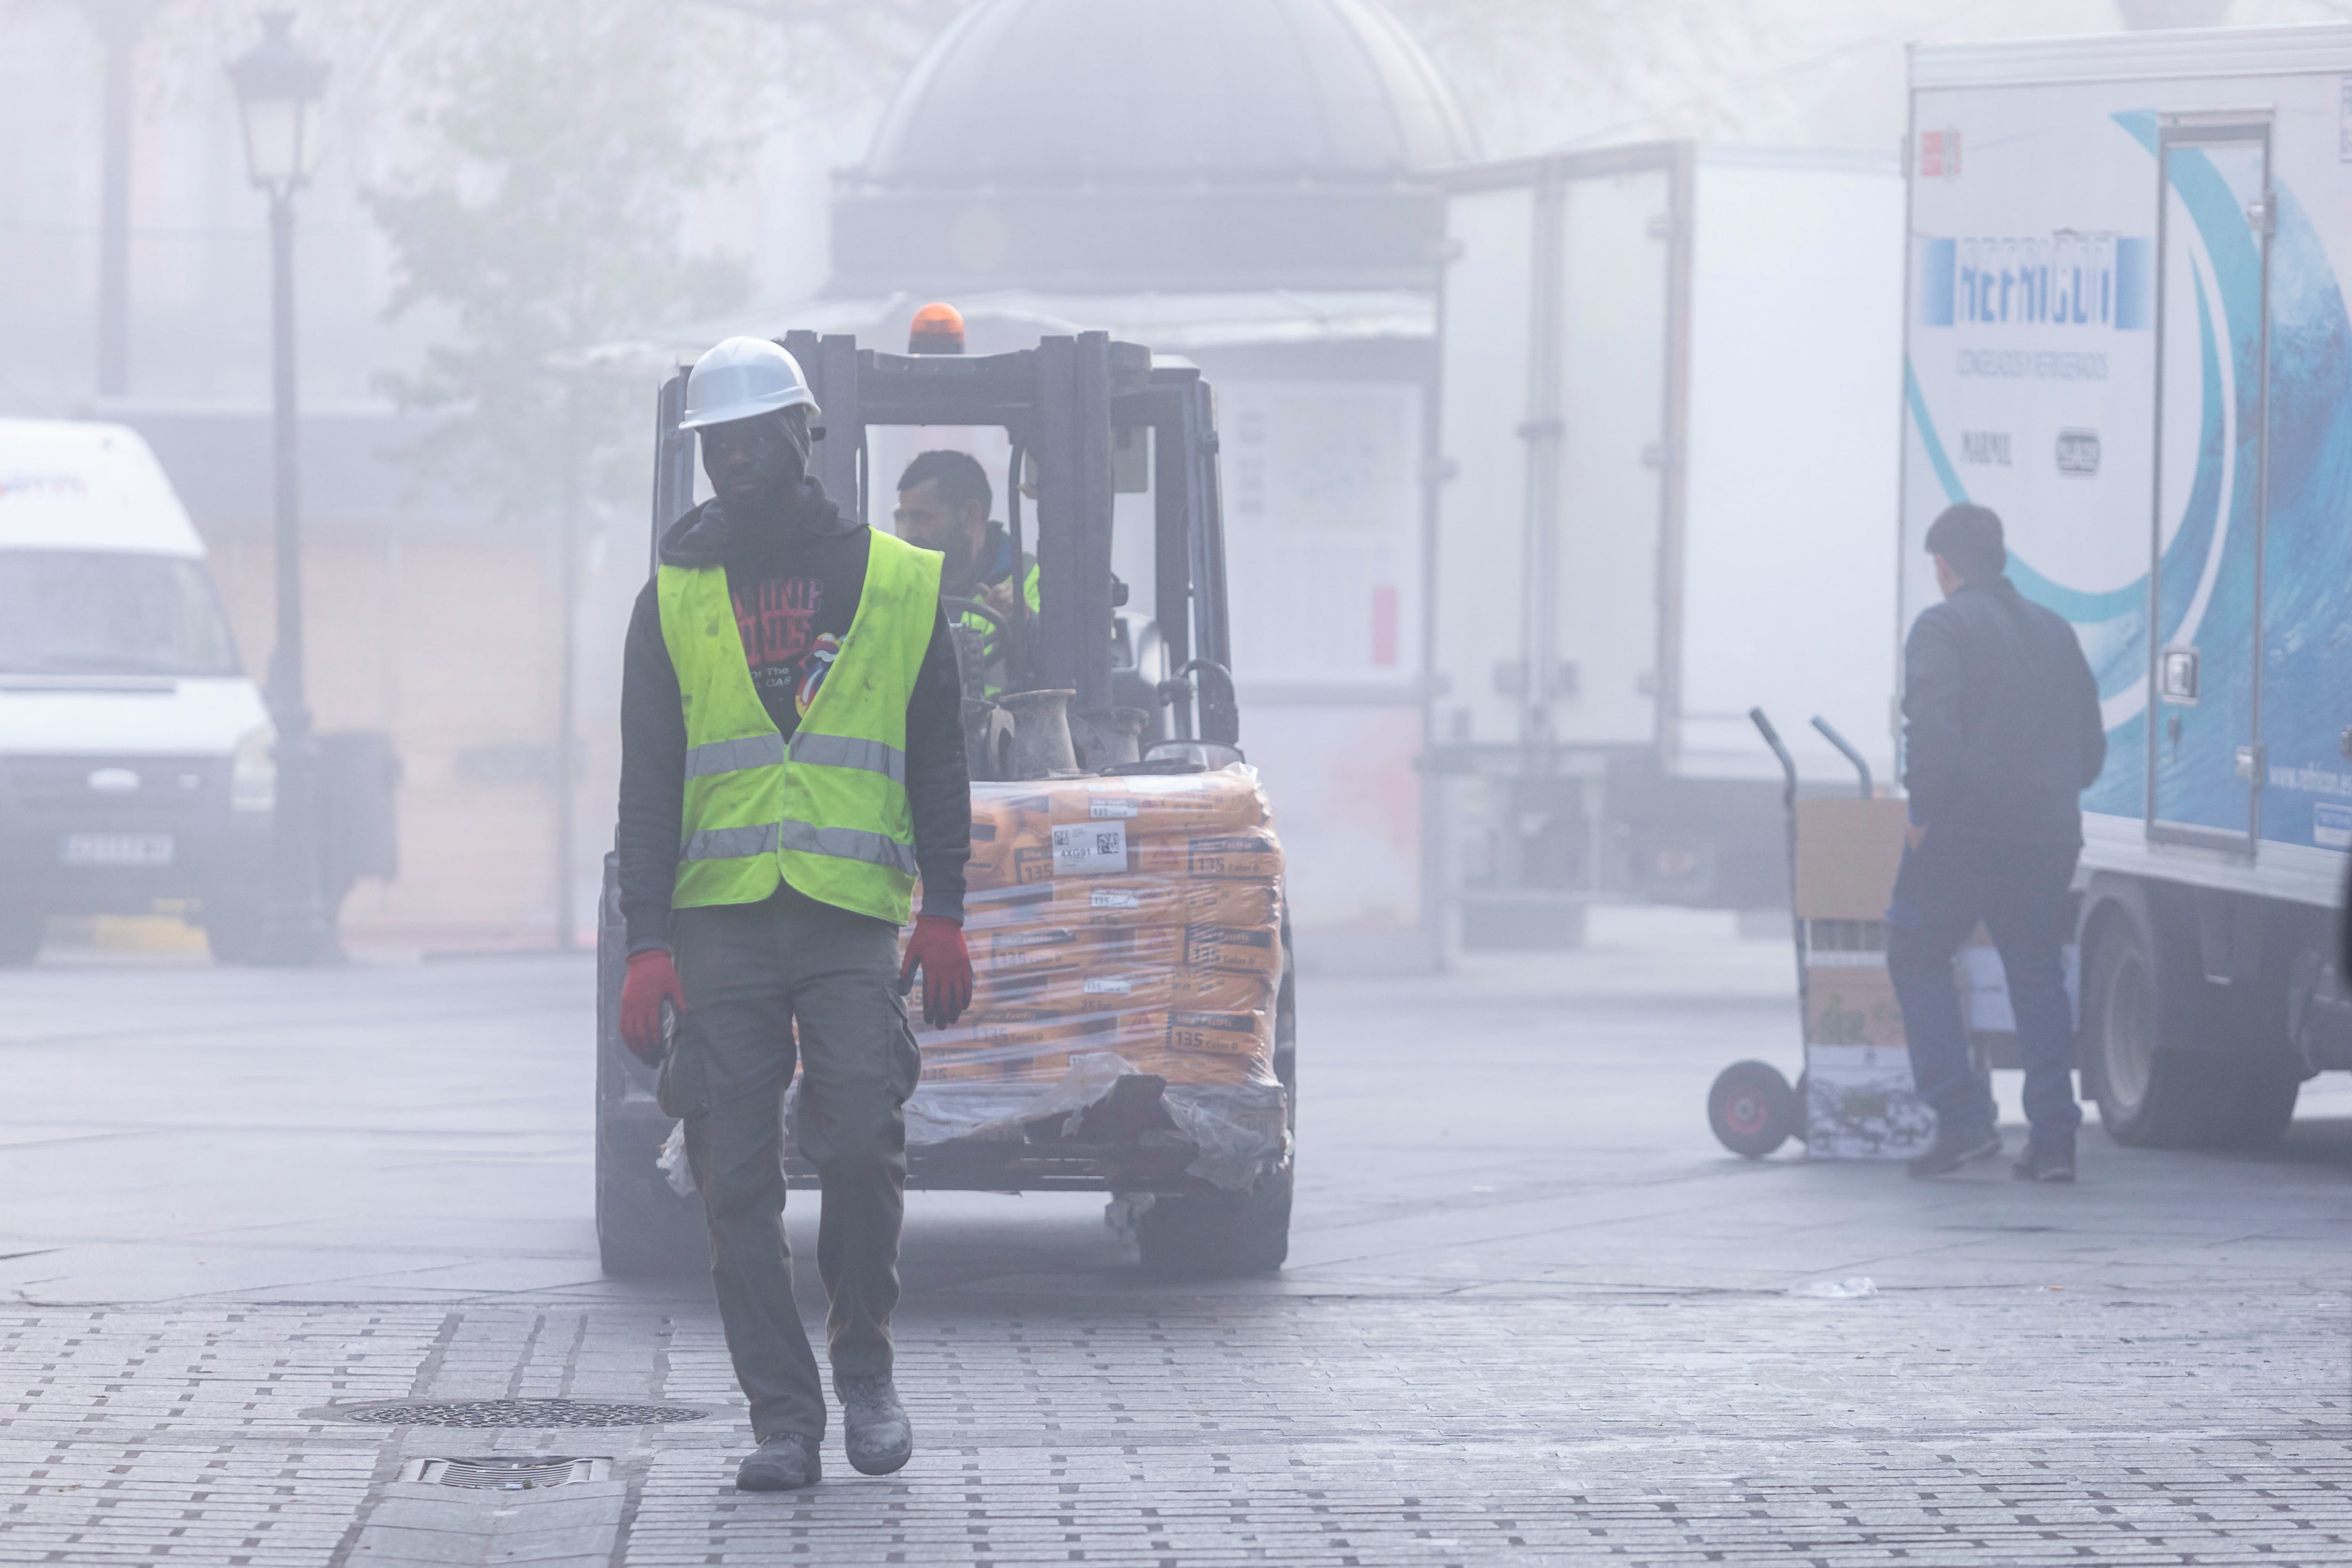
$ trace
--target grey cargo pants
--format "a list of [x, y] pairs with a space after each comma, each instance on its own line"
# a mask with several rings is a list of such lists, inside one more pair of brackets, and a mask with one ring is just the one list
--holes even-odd
[[798, 1058], [804, 1070], [797, 1118], [799, 1148], [823, 1179], [817, 1266], [829, 1297], [828, 1352], [836, 1375], [889, 1374], [906, 1165], [903, 1105], [919, 1078], [919, 1058], [897, 986], [897, 930], [887, 922], [824, 904], [785, 887], [761, 903], [677, 910], [671, 936], [688, 1009], [661, 1077], [663, 1108], [684, 1120], [688, 1157], [706, 1205], [717, 1297], [730, 1353], [759, 1439], [788, 1432], [823, 1438], [827, 1409], [814, 1358], [793, 1296], [790, 1255], [781, 1219], [787, 1192], [779, 1166], [782, 1098]]

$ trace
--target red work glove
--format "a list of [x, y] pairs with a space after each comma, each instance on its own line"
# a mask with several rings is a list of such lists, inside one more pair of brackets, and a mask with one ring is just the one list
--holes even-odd
[[665, 1001], [680, 1013], [687, 1009], [683, 991], [668, 949], [648, 949], [630, 955], [620, 1004], [620, 1031], [625, 1046], [647, 1066], [658, 1064], [662, 1050], [662, 1005]]
[[913, 973], [919, 965], [924, 974], [923, 1016], [934, 1028], [953, 1024], [971, 1000], [973, 973], [960, 919], [920, 914], [908, 942], [900, 977], [901, 994], [908, 988]]

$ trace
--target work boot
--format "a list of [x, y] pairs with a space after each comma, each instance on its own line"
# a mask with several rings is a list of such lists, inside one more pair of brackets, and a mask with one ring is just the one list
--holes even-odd
[[819, 1439], [802, 1434], [786, 1433], [768, 1437], [740, 1463], [736, 1484], [740, 1490], [795, 1490], [814, 1484], [822, 1478]]
[[835, 1375], [835, 1391], [842, 1406], [845, 1452], [852, 1466], [862, 1474], [872, 1476], [890, 1474], [904, 1467], [912, 1454], [911, 1425], [888, 1374]]
[[1997, 1130], [1989, 1124], [1962, 1124], [1948, 1128], [1940, 1127], [1930, 1146], [1907, 1163], [1907, 1173], [1914, 1178], [1929, 1177], [1949, 1173], [1972, 1161], [2000, 1154], [2003, 1144]]
[[2075, 1179], [2074, 1131], [2071, 1128], [2061, 1131], [2032, 1130], [2024, 1151], [2011, 1170], [2018, 1180], [2051, 1183], [2073, 1183]]

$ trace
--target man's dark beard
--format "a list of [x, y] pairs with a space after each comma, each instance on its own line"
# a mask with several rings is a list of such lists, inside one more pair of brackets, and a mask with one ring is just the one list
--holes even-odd
[[959, 591], [959, 596], [970, 596], [979, 586], [977, 579], [978, 564], [977, 554], [966, 533], [959, 531], [949, 539], [944, 549], [943, 582]]

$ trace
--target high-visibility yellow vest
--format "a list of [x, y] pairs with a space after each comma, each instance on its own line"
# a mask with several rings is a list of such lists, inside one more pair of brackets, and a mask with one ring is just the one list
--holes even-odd
[[[979, 634], [994, 655], [989, 661], [992, 671], [1004, 661], [1005, 655], [1002, 644], [1012, 633], [1011, 628], [1001, 628], [998, 621], [967, 609], [954, 617], [959, 625]], [[1023, 577], [1023, 590], [1032, 626], [1041, 609], [1040, 570], [1035, 561], [1027, 561]], [[990, 699], [1002, 695], [1003, 687], [988, 674], [982, 674], [982, 694]], [[994, 584], [980, 584], [977, 589], [983, 590]]]
[[848, 631], [788, 746], [754, 687], [722, 568], [659, 567], [657, 587], [662, 632], [678, 680], [688, 740], [680, 856], [672, 902], [677, 909], [760, 901], [785, 882], [812, 899], [900, 924], [908, 919], [917, 868], [905, 775], [906, 710], [937, 616], [942, 555], [873, 531], [861, 597]]

